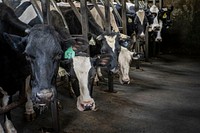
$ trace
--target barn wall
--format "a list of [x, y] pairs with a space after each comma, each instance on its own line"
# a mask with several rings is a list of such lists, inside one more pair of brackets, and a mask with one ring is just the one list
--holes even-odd
[[166, 52], [170, 52], [182, 54], [196, 55], [200, 55], [200, 0], [165, 0], [164, 1], [165, 6], [169, 5], [173, 1], [174, 1], [174, 10], [172, 14], [173, 24], [171, 28], [164, 34], [163, 43], [163, 48]]

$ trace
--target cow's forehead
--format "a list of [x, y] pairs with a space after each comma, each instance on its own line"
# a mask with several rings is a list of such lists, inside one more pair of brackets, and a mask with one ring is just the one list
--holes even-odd
[[152, 5], [151, 9], [150, 7], [150, 12], [152, 13], [156, 13], [156, 15], [159, 11], [158, 7], [156, 5]]
[[115, 49], [115, 44], [117, 35], [111, 36], [104, 35], [106, 36], [103, 37], [105, 37], [107, 44], [111, 47], [114, 52]]
[[136, 12], [137, 16], [139, 19], [142, 25], [143, 25], [143, 21], [144, 21], [145, 14], [144, 10], [140, 10]]

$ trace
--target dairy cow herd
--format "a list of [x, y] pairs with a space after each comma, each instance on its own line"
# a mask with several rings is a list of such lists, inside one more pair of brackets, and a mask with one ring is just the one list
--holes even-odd
[[[42, 108], [51, 105], [51, 109], [55, 128], [55, 132], [59, 132], [59, 120], [57, 117], [58, 110], [57, 103], [56, 78], [61, 75], [57, 73], [60, 69], [64, 71], [68, 77], [71, 87], [77, 98], [77, 109], [81, 111], [90, 110], [95, 110], [95, 102], [92, 96], [94, 80], [102, 77], [101, 70], [102, 67], [111, 72], [119, 75], [119, 82], [122, 84], [130, 84], [129, 70], [131, 61], [140, 59], [140, 54], [134, 49], [137, 41], [144, 45], [145, 37], [145, 31], [147, 27], [155, 42], [163, 41], [161, 35], [163, 28], [168, 28], [171, 24], [170, 14], [174, 7], [159, 9], [156, 5], [146, 6], [140, 6], [138, 11], [135, 10], [135, 5], [131, 3], [126, 2], [127, 35], [120, 33], [118, 20], [114, 11], [110, 10], [112, 32], [108, 33], [104, 32], [104, 23], [97, 11], [92, 5], [88, 6], [88, 21], [89, 29], [88, 40], [80, 37], [73, 37], [72, 34], [81, 34], [81, 24], [68, 3], [61, 2], [57, 4], [69, 28], [67, 29], [59, 12], [54, 6], [50, 5], [50, 16], [48, 20], [50, 24], [42, 23], [44, 18], [38, 11], [41, 7], [40, 1], [35, 1], [40, 6], [35, 7], [32, 0], [6, 1], [0, 1], [0, 81], [1, 105], [0, 111], [4, 116], [4, 124], [0, 124], [0, 132], [17, 132], [11, 120], [10, 110], [4, 111], [7, 106], [12, 103], [12, 97], [17, 91], [20, 94], [25, 93], [27, 100], [25, 107], [25, 114], [31, 117], [35, 115], [34, 107]], [[117, 10], [121, 13], [121, 4], [115, 4]], [[104, 6], [99, 5], [100, 9], [105, 16]], [[73, 3], [80, 7], [78, 1]]]

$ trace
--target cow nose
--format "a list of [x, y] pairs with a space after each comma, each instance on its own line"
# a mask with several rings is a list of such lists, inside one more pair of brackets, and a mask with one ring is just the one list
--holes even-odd
[[50, 102], [52, 99], [53, 95], [53, 91], [48, 89], [45, 89], [41, 91], [36, 93], [36, 97], [38, 102], [45, 102], [43, 103], [47, 102]]
[[156, 40], [154, 41], [158, 42], [162, 42], [162, 38], [156, 38]]
[[92, 110], [93, 104], [89, 104], [91, 105], [85, 105], [84, 107], [84, 111], [87, 111]]
[[139, 35], [140, 39], [145, 39], [145, 34], [143, 32]]
[[153, 28], [154, 31], [159, 31], [160, 30], [160, 26], [154, 26], [154, 30]]

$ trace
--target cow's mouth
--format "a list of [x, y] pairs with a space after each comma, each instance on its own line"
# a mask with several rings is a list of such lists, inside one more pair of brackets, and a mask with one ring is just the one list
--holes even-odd
[[77, 107], [79, 111], [84, 111], [95, 110], [95, 103], [93, 99], [92, 99], [88, 101], [83, 102], [85, 101], [81, 102], [80, 103], [80, 98], [78, 98], [77, 101]]

